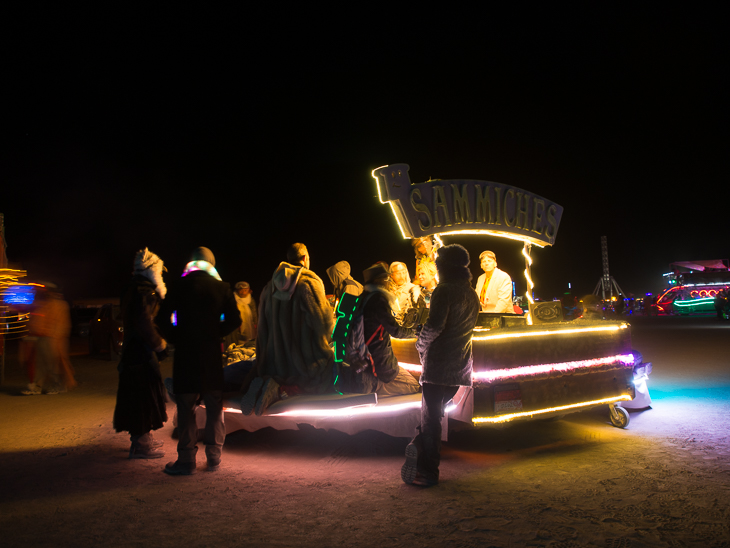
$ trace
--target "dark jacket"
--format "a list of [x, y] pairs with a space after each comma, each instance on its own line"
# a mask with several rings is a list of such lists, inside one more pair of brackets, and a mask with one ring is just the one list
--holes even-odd
[[440, 280], [431, 297], [429, 317], [420, 334], [416, 346], [423, 365], [423, 372], [420, 379], [421, 384], [426, 383], [450, 386], [471, 386], [472, 366], [472, 333], [480, 308], [479, 299], [469, 283], [470, 278], [448, 277], [439, 269]]
[[391, 336], [399, 339], [416, 337], [416, 330], [403, 327], [396, 321], [391, 301], [395, 302], [395, 297], [384, 289], [372, 284], [367, 284], [362, 297], [368, 299], [363, 310], [363, 327], [365, 342], [375, 333], [379, 326], [383, 326], [382, 334], [377, 334], [369, 344], [368, 349], [373, 359], [375, 372], [379, 380], [385, 383], [392, 381], [397, 375], [399, 370], [398, 362], [393, 352], [390, 340]]
[[161, 350], [163, 340], [154, 321], [159, 309], [161, 301], [154, 284], [146, 277], [139, 275], [135, 275], [126, 289], [121, 300], [121, 308], [124, 331], [124, 342], [121, 361], [130, 364], [147, 363], [152, 359], [157, 349]]
[[[173, 369], [173, 388], [175, 393], [199, 393], [212, 390], [222, 390], [224, 385], [222, 360], [221, 339], [239, 327], [242, 323], [235, 299], [229, 284], [216, 279], [204, 271], [192, 271], [170, 288], [158, 316], [158, 321], [167, 339], [175, 344], [175, 353]], [[177, 326], [172, 326], [171, 315], [176, 312]]]
[[116, 431], [128, 431], [136, 435], [143, 434], [151, 430], [161, 428], [167, 419], [164, 390], [161, 378], [159, 366], [155, 350], [162, 346], [163, 340], [154, 323], [154, 319], [161, 303], [154, 284], [144, 276], [135, 275], [125, 290], [121, 300], [121, 306], [125, 339], [119, 369], [119, 382], [113, 422]]

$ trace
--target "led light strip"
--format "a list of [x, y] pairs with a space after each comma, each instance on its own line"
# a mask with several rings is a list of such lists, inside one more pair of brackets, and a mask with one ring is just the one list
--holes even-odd
[[533, 376], [542, 373], [549, 373], [555, 371], [573, 371], [579, 369], [584, 369], [604, 365], [619, 363], [625, 366], [633, 365], [634, 361], [633, 355], [627, 354], [595, 359], [559, 363], [535, 365], [486, 371], [482, 372], [473, 372], [472, 377], [473, 381], [482, 382], [492, 382], [504, 378], [512, 378], [520, 376]]
[[[404, 403], [378, 407], [376, 404], [369, 404], [358, 406], [348, 407], [337, 409], [307, 409], [284, 411], [280, 413], [273, 413], [264, 416], [269, 417], [341, 417], [357, 415], [380, 414], [384, 414], [412, 409], [421, 408], [421, 400]], [[235, 408], [225, 408], [227, 412], [240, 414], [242, 410]]]
[[509, 414], [492, 417], [476, 417], [471, 420], [475, 424], [508, 422], [517, 418], [567, 410], [586, 406], [590, 406], [621, 401], [629, 401], [633, 399], [631, 395], [626, 394], [612, 397], [568, 405], [542, 409], [540, 410]]
[[526, 323], [529, 325], [533, 325], [533, 320], [529, 309], [529, 305], [534, 305], [534, 300], [532, 296], [534, 288], [534, 284], [532, 280], [530, 271], [532, 263], [532, 260], [530, 256], [531, 245], [525, 241], [523, 247], [522, 254], [525, 258], [525, 267], [524, 274], [527, 286], [526, 295], [528, 302], [528, 309], [526, 319]]
[[[380, 415], [417, 409], [421, 409], [421, 400], [416, 401], [379, 407], [376, 405], [368, 405], [335, 409], [320, 409], [294, 410], [268, 415], [264, 415], [264, 417], [293, 417], [332, 418], [371, 415]], [[234, 408], [224, 408], [225, 412], [241, 414], [240, 409]], [[453, 404], [446, 407], [444, 412], [448, 413], [456, 409], [457, 405]]]
[[531, 244], [541, 248], [545, 247], [544, 243], [536, 241], [528, 237], [521, 236], [516, 234], [507, 233], [502, 231], [483, 229], [461, 229], [463, 230], [445, 231], [438, 234], [443, 235], [483, 235], [499, 237]]
[[538, 336], [559, 335], [606, 331], [616, 331], [627, 328], [629, 325], [624, 323], [618, 326], [614, 325], [609, 326], [591, 327], [586, 327], [569, 329], [536, 331], [528, 332], [519, 332], [500, 334], [489, 335], [478, 337], [472, 337], [472, 341], [493, 340], [499, 339], [533, 337]]
[[[619, 363], [625, 366], [633, 365], [634, 359], [633, 354], [623, 354], [600, 358], [567, 362], [526, 366], [519, 367], [477, 372], [472, 372], [472, 380], [476, 382], [491, 382], [504, 378], [511, 378], [519, 376], [531, 376], [542, 373], [547, 373], [553, 371], [569, 371], [579, 369]], [[417, 364], [399, 362], [400, 367], [413, 372], [422, 373], [422, 366]]]
[[676, 306], [683, 307], [689, 307], [697, 305], [714, 303], [715, 299], [712, 297], [708, 297], [710, 298], [706, 298], [684, 301], [678, 301], [676, 300], [672, 303]]

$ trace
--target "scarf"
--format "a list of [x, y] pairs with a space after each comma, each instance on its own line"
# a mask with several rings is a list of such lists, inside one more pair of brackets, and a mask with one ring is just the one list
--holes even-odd
[[207, 272], [211, 276], [215, 278], [220, 281], [222, 281], [220, 276], [214, 266], [210, 263], [206, 261], [200, 260], [192, 261], [187, 264], [183, 272], [182, 277], [186, 276], [192, 272], [201, 270]]

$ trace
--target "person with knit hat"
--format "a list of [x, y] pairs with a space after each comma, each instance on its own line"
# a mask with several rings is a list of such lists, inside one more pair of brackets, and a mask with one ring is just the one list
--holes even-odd
[[167, 290], [161, 275], [165, 269], [162, 260], [146, 248], [135, 254], [132, 278], [121, 297], [121, 309], [125, 338], [120, 362], [118, 366], [119, 382], [113, 423], [117, 432], [128, 431], [131, 439], [129, 459], [151, 459], [163, 457], [165, 453], [159, 449], [163, 442], [154, 439], [152, 431], [161, 428], [167, 420], [165, 392], [160, 372], [159, 360], [164, 358], [167, 343], [158, 331], [154, 321]]
[[480, 308], [479, 300], [470, 284], [472, 276], [468, 268], [470, 260], [468, 251], [457, 243], [440, 248], [436, 264], [439, 276], [439, 283], [434, 290], [431, 298], [429, 316], [419, 335], [416, 346], [423, 369], [420, 381], [423, 391], [421, 417], [421, 422], [416, 435], [406, 449], [406, 460], [401, 469], [401, 478], [407, 484], [430, 486], [438, 483], [439, 473], [442, 420], [446, 404], [453, 398], [460, 386], [472, 386], [472, 334]]
[[193, 252], [181, 278], [172, 286], [162, 306], [158, 319], [163, 331], [176, 347], [173, 368], [173, 388], [177, 409], [179, 439], [177, 448], [178, 460], [165, 465], [164, 472], [170, 475], [189, 475], [195, 473], [198, 436], [198, 429], [194, 414], [196, 403], [202, 398], [206, 411], [206, 423], [203, 435], [208, 471], [215, 471], [219, 469], [225, 435], [222, 401], [224, 382], [222, 359], [221, 339], [238, 328], [242, 321], [230, 284], [223, 282], [215, 267], [216, 263], [213, 253], [207, 247], [199, 247]]

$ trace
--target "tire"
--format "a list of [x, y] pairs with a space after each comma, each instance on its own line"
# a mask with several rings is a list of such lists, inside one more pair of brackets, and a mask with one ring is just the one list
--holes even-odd
[[630, 421], [630, 417], [628, 411], [622, 407], [615, 405], [609, 408], [609, 417], [612, 425], [618, 428], [626, 428]]

